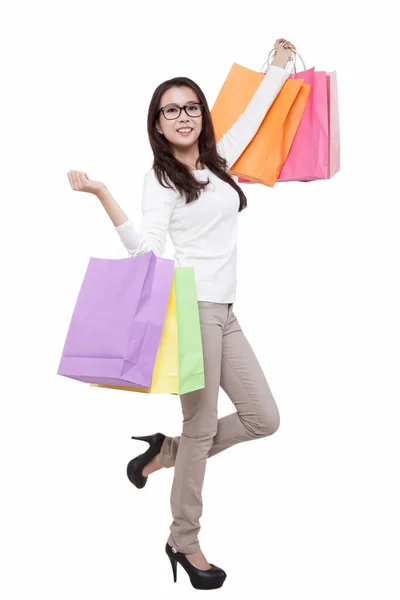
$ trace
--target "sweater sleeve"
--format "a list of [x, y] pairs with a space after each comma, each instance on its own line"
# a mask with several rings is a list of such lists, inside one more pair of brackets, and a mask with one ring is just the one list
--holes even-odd
[[141, 230], [139, 234], [136, 232], [130, 219], [115, 228], [123, 244], [127, 250], [130, 256], [150, 251], [152, 251], [158, 256], [162, 256], [165, 249], [166, 240], [169, 223], [176, 203], [176, 194], [175, 190], [164, 188], [159, 183], [152, 168], [145, 176], [143, 185]]
[[275, 66], [270, 66], [259, 86], [250, 101], [245, 110], [231, 127], [222, 137], [217, 144], [217, 150], [219, 154], [227, 160], [227, 170], [232, 166], [243, 152], [255, 135], [265, 116], [290, 74], [285, 69]]

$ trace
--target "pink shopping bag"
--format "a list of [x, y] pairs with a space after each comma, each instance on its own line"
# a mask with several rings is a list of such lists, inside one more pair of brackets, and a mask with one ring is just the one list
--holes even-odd
[[58, 374], [84, 382], [111, 385], [150, 387], [153, 371], [162, 333], [174, 272], [174, 260], [157, 257], [152, 251], [134, 257], [119, 259], [109, 259], [91, 258], [80, 290], [67, 334], [58, 371]]
[[326, 179], [328, 174], [329, 137], [328, 116], [328, 108], [327, 77], [326, 72], [319, 72], [313, 68], [289, 76], [295, 78], [303, 78], [306, 83], [311, 83], [311, 90], [307, 104], [287, 158], [277, 181], [308, 181], [316, 179]]

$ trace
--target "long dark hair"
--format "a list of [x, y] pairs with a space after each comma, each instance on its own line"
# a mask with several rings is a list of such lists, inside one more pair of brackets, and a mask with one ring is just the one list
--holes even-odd
[[204, 164], [218, 177], [232, 186], [238, 193], [240, 199], [239, 212], [247, 206], [247, 199], [241, 188], [227, 172], [227, 161], [217, 153], [216, 140], [211, 116], [207, 101], [204, 94], [198, 85], [191, 79], [184, 77], [176, 77], [165, 81], [156, 88], [151, 99], [148, 112], [147, 127], [149, 139], [154, 154], [153, 168], [159, 183], [164, 187], [170, 188], [174, 186], [179, 193], [186, 198], [187, 203], [197, 200], [202, 190], [207, 186], [210, 180], [204, 181], [197, 180], [188, 168], [173, 156], [170, 144], [166, 138], [158, 132], [155, 126], [159, 108], [160, 100], [164, 92], [172, 87], [188, 86], [196, 93], [200, 102], [205, 106], [202, 118], [202, 130], [198, 138], [199, 156], [195, 166]]

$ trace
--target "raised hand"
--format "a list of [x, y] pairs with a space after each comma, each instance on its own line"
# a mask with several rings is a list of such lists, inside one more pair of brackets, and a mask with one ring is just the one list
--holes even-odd
[[289, 41], [283, 38], [279, 38], [274, 45], [275, 54], [274, 59], [272, 64], [278, 66], [282, 67], [284, 68], [289, 60], [291, 59], [292, 55], [296, 50], [296, 47]]
[[91, 180], [86, 173], [79, 171], [75, 170], [71, 170], [67, 173], [68, 179], [72, 189], [76, 191], [81, 191], [91, 193], [96, 195], [100, 192], [105, 189], [105, 184], [99, 181]]

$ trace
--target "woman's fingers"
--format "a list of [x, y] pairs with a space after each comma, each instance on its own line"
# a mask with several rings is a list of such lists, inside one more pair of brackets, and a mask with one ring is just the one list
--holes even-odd
[[69, 171], [67, 175], [68, 175], [69, 182], [72, 188], [73, 190], [74, 188], [75, 183], [74, 180], [74, 175], [73, 171]]
[[86, 173], [81, 172], [76, 170], [71, 170], [67, 173], [69, 181], [69, 182], [73, 190], [79, 190], [83, 189], [85, 180], [89, 179]]
[[77, 176], [77, 171], [72, 171], [70, 172], [71, 174], [72, 188], [75, 190], [77, 190], [78, 185]]
[[97, 194], [99, 190], [103, 188], [104, 186], [103, 182], [91, 180], [85, 172], [74, 170], [70, 170], [68, 173], [68, 178], [71, 186], [73, 190], [81, 191], [94, 194]]
[[279, 38], [277, 41], [278, 44], [283, 46], [285, 49], [289, 49], [296, 50], [296, 48], [290, 41], [285, 39], [286, 38]]
[[83, 190], [85, 187], [85, 181], [87, 181], [87, 178], [86, 178], [84, 173], [82, 172], [78, 172], [77, 174], [79, 190]]

